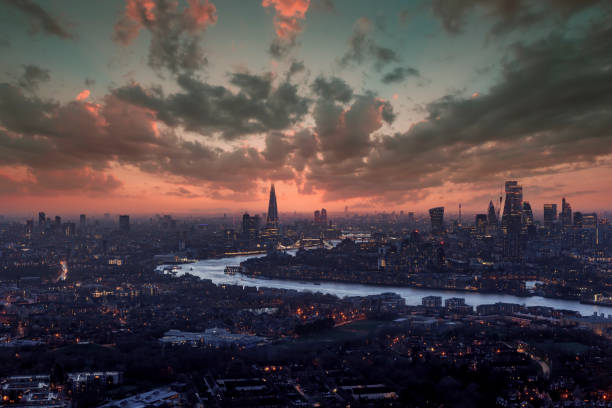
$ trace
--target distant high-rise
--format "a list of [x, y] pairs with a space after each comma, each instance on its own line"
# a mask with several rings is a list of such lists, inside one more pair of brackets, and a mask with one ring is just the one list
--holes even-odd
[[444, 221], [443, 222], [444, 211], [444, 207], [436, 207], [429, 210], [431, 222], [431, 228], [433, 233], [439, 233], [443, 231], [443, 227]]
[[276, 197], [274, 184], [272, 184], [270, 192], [268, 210], [267, 216], [267, 220], [266, 225], [269, 227], [277, 228], [279, 223], [278, 214], [277, 201]]
[[[31, 237], [33, 231], [34, 225], [34, 221], [30, 219], [26, 221], [26, 234], [28, 238]], [[44, 223], [43, 224], [44, 226]]]
[[46, 220], [46, 216], [45, 212], [39, 212], [38, 217], [38, 224], [40, 228], [44, 228]]
[[[522, 212], [522, 201], [523, 195], [522, 190], [522, 186], [518, 185], [518, 181], [506, 181], [505, 186], [505, 195], [506, 193], [502, 218], [502, 227], [506, 232], [511, 222], [510, 217], [512, 215], [517, 216], [517, 214], [520, 219]], [[514, 222], [511, 223], [515, 224]]]
[[582, 228], [583, 224], [583, 216], [582, 212], [576, 211], [578, 212], [574, 212], [573, 217], [573, 222], [574, 226], [578, 228]]
[[487, 214], [476, 214], [475, 221], [476, 230], [479, 234], [483, 234], [486, 232], [486, 228], [488, 224], [488, 218]]
[[55, 227], [59, 228], [61, 225], [61, 217], [59, 216], [55, 216]]
[[71, 222], [69, 222], [64, 225], [64, 232], [67, 237], [71, 237], [75, 235], [76, 227], [75, 223]]
[[258, 237], [260, 224], [260, 219], [259, 215], [251, 216], [247, 213], [243, 214], [242, 229], [243, 237], [250, 239], [255, 239]]
[[582, 216], [582, 224], [583, 228], [589, 228], [593, 229], [597, 228], [598, 223], [597, 218], [597, 214], [595, 213], [583, 213]]
[[532, 209], [529, 202], [524, 200], [522, 210], [522, 224], [526, 226], [533, 225], [534, 221], [534, 219]]
[[321, 224], [326, 225], [327, 225], [327, 212], [325, 208], [322, 208], [320, 216], [321, 217], [320, 220]]
[[488, 226], [491, 231], [496, 229], [498, 226], [498, 221], [497, 216], [493, 202], [490, 199], [490, 201], [487, 212], [487, 222]]
[[130, 216], [128, 215], [120, 215], [119, 218], [119, 227], [120, 231], [125, 232], [129, 232], [130, 228]]
[[562, 200], [561, 214], [560, 215], [561, 225], [564, 227], [570, 226], [572, 223], [572, 212], [571, 205], [566, 201], [564, 196]]
[[520, 237], [522, 229], [523, 217], [523, 195], [522, 188], [517, 181], [506, 181], [505, 186], [505, 195], [506, 193], [502, 218], [502, 230], [504, 234], [503, 243], [503, 254], [505, 258], [512, 259], [516, 259], [520, 257]]
[[81, 229], [85, 228], [87, 223], [86, 216], [85, 214], [81, 214], [79, 218], [80, 220], [79, 224]]
[[321, 214], [319, 210], [315, 210], [314, 213], [314, 222], [315, 224], [319, 224], [321, 221]]
[[550, 230], [552, 227], [557, 218], [557, 204], [544, 204], [544, 227]]

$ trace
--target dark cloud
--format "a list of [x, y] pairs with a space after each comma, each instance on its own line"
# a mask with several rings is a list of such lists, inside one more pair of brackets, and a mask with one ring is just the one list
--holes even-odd
[[143, 27], [151, 33], [148, 61], [150, 66], [159, 72], [163, 69], [168, 69], [171, 73], [192, 72], [207, 64], [207, 60], [200, 44], [203, 34], [210, 25], [215, 24], [217, 20], [216, 7], [207, 0], [189, 0], [186, 8], [182, 10], [178, 7], [178, 2], [170, 0], [127, 0], [125, 12], [114, 26], [113, 39], [120, 44], [128, 45], [136, 38]]
[[96, 81], [95, 80], [90, 78], [86, 78], [84, 81], [84, 83], [87, 87], [91, 87], [95, 85]]
[[136, 84], [115, 89], [113, 93], [118, 97], [130, 103], [155, 111], [159, 119], [171, 127], [182, 125], [185, 129], [210, 135], [219, 131], [225, 139], [232, 139], [243, 135], [285, 129], [301, 120], [308, 110], [309, 100], [298, 95], [296, 86], [284, 81], [274, 88], [272, 74], [255, 75], [243, 73], [232, 75], [230, 82], [239, 87], [239, 92], [235, 93], [222, 86], [213, 86], [187, 75], [180, 75], [177, 80], [182, 91], [166, 96], [158, 89], [145, 89]]
[[349, 47], [345, 53], [339, 60], [341, 66], [347, 66], [353, 63], [361, 63], [368, 59], [372, 59], [375, 67], [378, 71], [390, 63], [401, 61], [400, 57], [395, 51], [390, 48], [382, 46], [375, 42], [371, 37], [373, 25], [371, 20], [363, 16], [356, 22], [351, 36], [348, 41]]
[[30, 0], [2, 0], [7, 4], [19, 10], [27, 16], [31, 24], [31, 28], [32, 32], [38, 32], [42, 31], [50, 35], [65, 39], [72, 39], [74, 37], [65, 23], [63, 23], [44, 9], [44, 8]]
[[[144, 172], [165, 176], [171, 182], [206, 185], [210, 194], [229, 190], [237, 192], [253, 191], [257, 180], [290, 180], [295, 176], [290, 164], [294, 150], [304, 157], [306, 147], [294, 145], [292, 137], [273, 132], [268, 147], [261, 151], [253, 147], [243, 146], [225, 150], [207, 145], [197, 140], [185, 140], [169, 129], [159, 129], [154, 109], [128, 103], [112, 94], [106, 96], [99, 104], [77, 101], [62, 104], [55, 101], [41, 99], [35, 95], [27, 96], [17, 87], [7, 84], [0, 84], [0, 144], [0, 161], [6, 165], [26, 168], [36, 183], [60, 190], [77, 190], [80, 186], [85, 191], [94, 191], [96, 185], [105, 190], [116, 189], [121, 182], [106, 174], [114, 164], [134, 166]], [[61, 185], [62, 176], [66, 182]]]
[[593, 26], [584, 36], [577, 38], [554, 36], [529, 44], [517, 43], [502, 64], [502, 79], [487, 92], [475, 97], [464, 97], [458, 94], [446, 96], [426, 105], [426, 119], [415, 124], [408, 131], [367, 141], [363, 138], [345, 142], [360, 145], [359, 155], [348, 160], [312, 164], [306, 181], [316, 188], [326, 191], [327, 198], [334, 199], [363, 196], [366, 191], [371, 195], [404, 197], [419, 189], [438, 186], [451, 182], [461, 185], [475, 185], [502, 180], [506, 177], [529, 177], [610, 165], [612, 148], [612, 25], [603, 22]]
[[356, 159], [361, 160], [367, 153], [373, 145], [372, 134], [381, 128], [384, 122], [391, 123], [395, 118], [391, 105], [387, 102], [377, 98], [373, 94], [357, 95], [351, 106], [347, 109], [336, 103], [337, 99], [321, 97], [317, 102], [313, 114], [316, 124], [316, 131], [324, 163], [334, 162], [333, 163]]
[[201, 194], [194, 193], [190, 190], [186, 188], [182, 187], [179, 187], [175, 189], [167, 192], [165, 194], [170, 196], [174, 196], [184, 198], [199, 198], [204, 196]]
[[295, 75], [305, 71], [306, 69], [304, 62], [302, 61], [293, 60], [287, 73], [287, 80], [289, 80]]
[[432, 4], [433, 15], [440, 19], [445, 30], [452, 34], [460, 34], [466, 25], [469, 14], [476, 10], [481, 12], [494, 23], [490, 33], [497, 35], [516, 30], [549, 23], [564, 22], [570, 17], [586, 9], [598, 4], [606, 4], [604, 0], [550, 0], [540, 1], [516, 0], [456, 0], [452, 1], [434, 0]]
[[322, 76], [318, 76], [312, 84], [311, 87], [315, 94], [320, 98], [327, 101], [336, 101], [344, 103], [348, 103], [353, 97], [353, 90], [343, 79], [336, 77], [332, 77], [328, 79]]
[[86, 168], [70, 170], [40, 171], [33, 169], [28, 170], [27, 179], [15, 179], [4, 175], [0, 175], [0, 195], [55, 195], [59, 192], [66, 193], [73, 193], [93, 195], [96, 196], [111, 193], [115, 191], [122, 186], [122, 182], [112, 175]]
[[19, 80], [19, 85], [25, 89], [30, 90], [36, 90], [40, 83], [50, 81], [50, 75], [49, 70], [41, 68], [35, 65], [23, 65], [24, 71], [22, 75]]
[[420, 72], [416, 69], [412, 67], [396, 67], [391, 71], [386, 74], [382, 77], [382, 82], [386, 84], [397, 83], [402, 82], [409, 77], [420, 77]]

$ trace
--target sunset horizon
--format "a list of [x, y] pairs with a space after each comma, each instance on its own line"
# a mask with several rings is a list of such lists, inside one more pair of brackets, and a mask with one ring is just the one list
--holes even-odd
[[[30, 1], [7, 0], [2, 3], [4, 23], [0, 35], [0, 48], [5, 57], [0, 79], [0, 191], [5, 215], [23, 215], [40, 210], [61, 213], [218, 214], [224, 212], [259, 211], [270, 183], [277, 183], [283, 211], [307, 213], [322, 207], [341, 212], [346, 206], [359, 212], [404, 211], [424, 212], [433, 206], [462, 207], [474, 213], [484, 211], [490, 200], [496, 201], [506, 180], [519, 179], [536, 213], [547, 203], [566, 198], [584, 211], [609, 212], [612, 192], [608, 187], [612, 155], [610, 139], [610, 71], [608, 7], [598, 2], [555, 4], [516, 8], [470, 2], [449, 12], [440, 4], [361, 2], [352, 7], [323, 0], [269, 0], [237, 4], [211, 1], [168, 1], [159, 5], [151, 0], [117, 1], [87, 6], [68, 1], [39, 5]], [[533, 20], [520, 20], [523, 15], [533, 15]]]

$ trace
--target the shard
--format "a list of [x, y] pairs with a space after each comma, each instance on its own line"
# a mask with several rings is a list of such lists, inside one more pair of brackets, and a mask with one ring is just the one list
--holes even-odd
[[278, 214], [277, 203], [274, 184], [272, 184], [271, 187], [269, 201], [267, 216], [267, 226], [277, 228], [279, 223]]

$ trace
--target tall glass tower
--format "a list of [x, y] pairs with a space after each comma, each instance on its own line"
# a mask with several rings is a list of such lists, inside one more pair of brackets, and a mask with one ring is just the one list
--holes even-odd
[[271, 187], [269, 201], [267, 217], [267, 227], [278, 228], [279, 221], [278, 216], [277, 202], [276, 197], [274, 184], [272, 184]]

